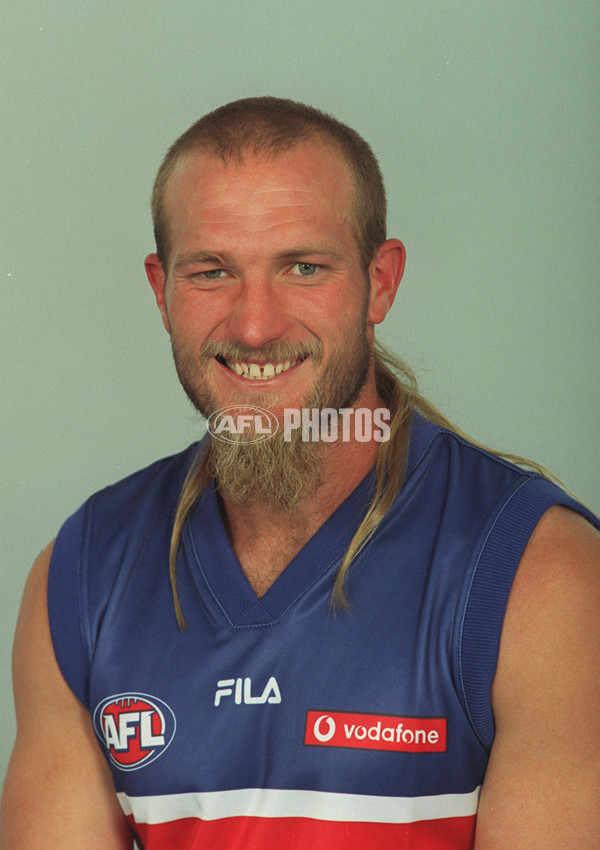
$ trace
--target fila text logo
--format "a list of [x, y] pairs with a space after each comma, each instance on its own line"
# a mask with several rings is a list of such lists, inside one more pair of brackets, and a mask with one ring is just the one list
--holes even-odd
[[168, 705], [155, 697], [142, 694], [129, 693], [111, 696], [102, 701], [95, 710], [93, 720], [96, 733], [106, 748], [112, 763], [121, 770], [129, 771], [141, 768], [158, 758], [169, 746], [175, 734], [176, 724], [175, 716]]
[[432, 717], [422, 718], [342, 712], [309, 711], [307, 713], [304, 744], [315, 746], [340, 747], [417, 753], [446, 751], [447, 722], [446, 717]]
[[282, 699], [279, 687], [275, 677], [270, 677], [264, 689], [260, 695], [252, 696], [252, 682], [250, 677], [243, 678], [218, 680], [214, 701], [214, 706], [220, 706], [222, 698], [233, 696], [236, 705], [245, 704], [262, 704], [267, 703], [276, 704], [281, 703]]

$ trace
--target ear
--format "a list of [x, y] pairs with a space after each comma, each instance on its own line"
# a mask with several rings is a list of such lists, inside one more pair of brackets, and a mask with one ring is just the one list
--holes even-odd
[[380, 245], [369, 267], [369, 275], [371, 290], [367, 320], [374, 324], [382, 323], [392, 305], [400, 282], [404, 272], [406, 257], [404, 245], [398, 239], [388, 239]]
[[149, 254], [146, 258], [144, 262], [146, 273], [155, 295], [156, 301], [162, 316], [163, 324], [168, 333], [171, 333], [170, 324], [166, 304], [165, 290], [166, 288], [166, 276], [161, 262], [156, 254]]

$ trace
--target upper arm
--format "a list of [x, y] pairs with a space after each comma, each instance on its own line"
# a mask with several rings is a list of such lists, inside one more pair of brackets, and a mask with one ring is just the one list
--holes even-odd
[[46, 587], [48, 570], [52, 549], [52, 544], [38, 558], [27, 581], [16, 631], [13, 655], [14, 690], [17, 719], [17, 737], [4, 786], [0, 823], [0, 844], [3, 850], [41, 850], [50, 847], [78, 850], [83, 847], [93, 850], [129, 850], [133, 844], [131, 831], [118, 804], [109, 769], [97, 744], [89, 714], [69, 689], [56, 663], [48, 623]]
[[600, 536], [581, 516], [563, 508], [553, 508], [544, 515], [524, 552], [511, 592], [504, 622], [497, 670], [492, 692], [496, 732], [479, 806], [476, 848], [483, 850], [534, 850], [590, 850], [597, 847], [600, 832]]

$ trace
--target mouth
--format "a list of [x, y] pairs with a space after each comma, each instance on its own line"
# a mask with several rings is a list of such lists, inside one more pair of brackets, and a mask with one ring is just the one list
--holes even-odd
[[261, 381], [268, 380], [287, 371], [303, 362], [309, 355], [305, 354], [291, 360], [261, 363], [242, 361], [230, 361], [221, 356], [217, 355], [216, 359], [221, 364], [240, 377], [247, 380], [256, 380]]

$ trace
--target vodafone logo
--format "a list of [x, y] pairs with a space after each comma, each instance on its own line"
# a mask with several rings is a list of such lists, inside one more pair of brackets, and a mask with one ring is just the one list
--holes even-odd
[[304, 743], [308, 745], [353, 748], [417, 753], [446, 751], [447, 721], [445, 717], [436, 717], [422, 718], [342, 712], [323, 712], [309, 710], [307, 714]]
[[316, 720], [313, 727], [313, 734], [319, 743], [327, 743], [334, 737], [336, 730], [336, 723], [330, 715], [321, 715]]
[[108, 752], [111, 762], [118, 768], [125, 771], [133, 771], [145, 766], [159, 757], [172, 742], [176, 727], [175, 715], [167, 704], [157, 698], [143, 694], [128, 693], [108, 697], [96, 707], [93, 717], [93, 722], [96, 733]]

